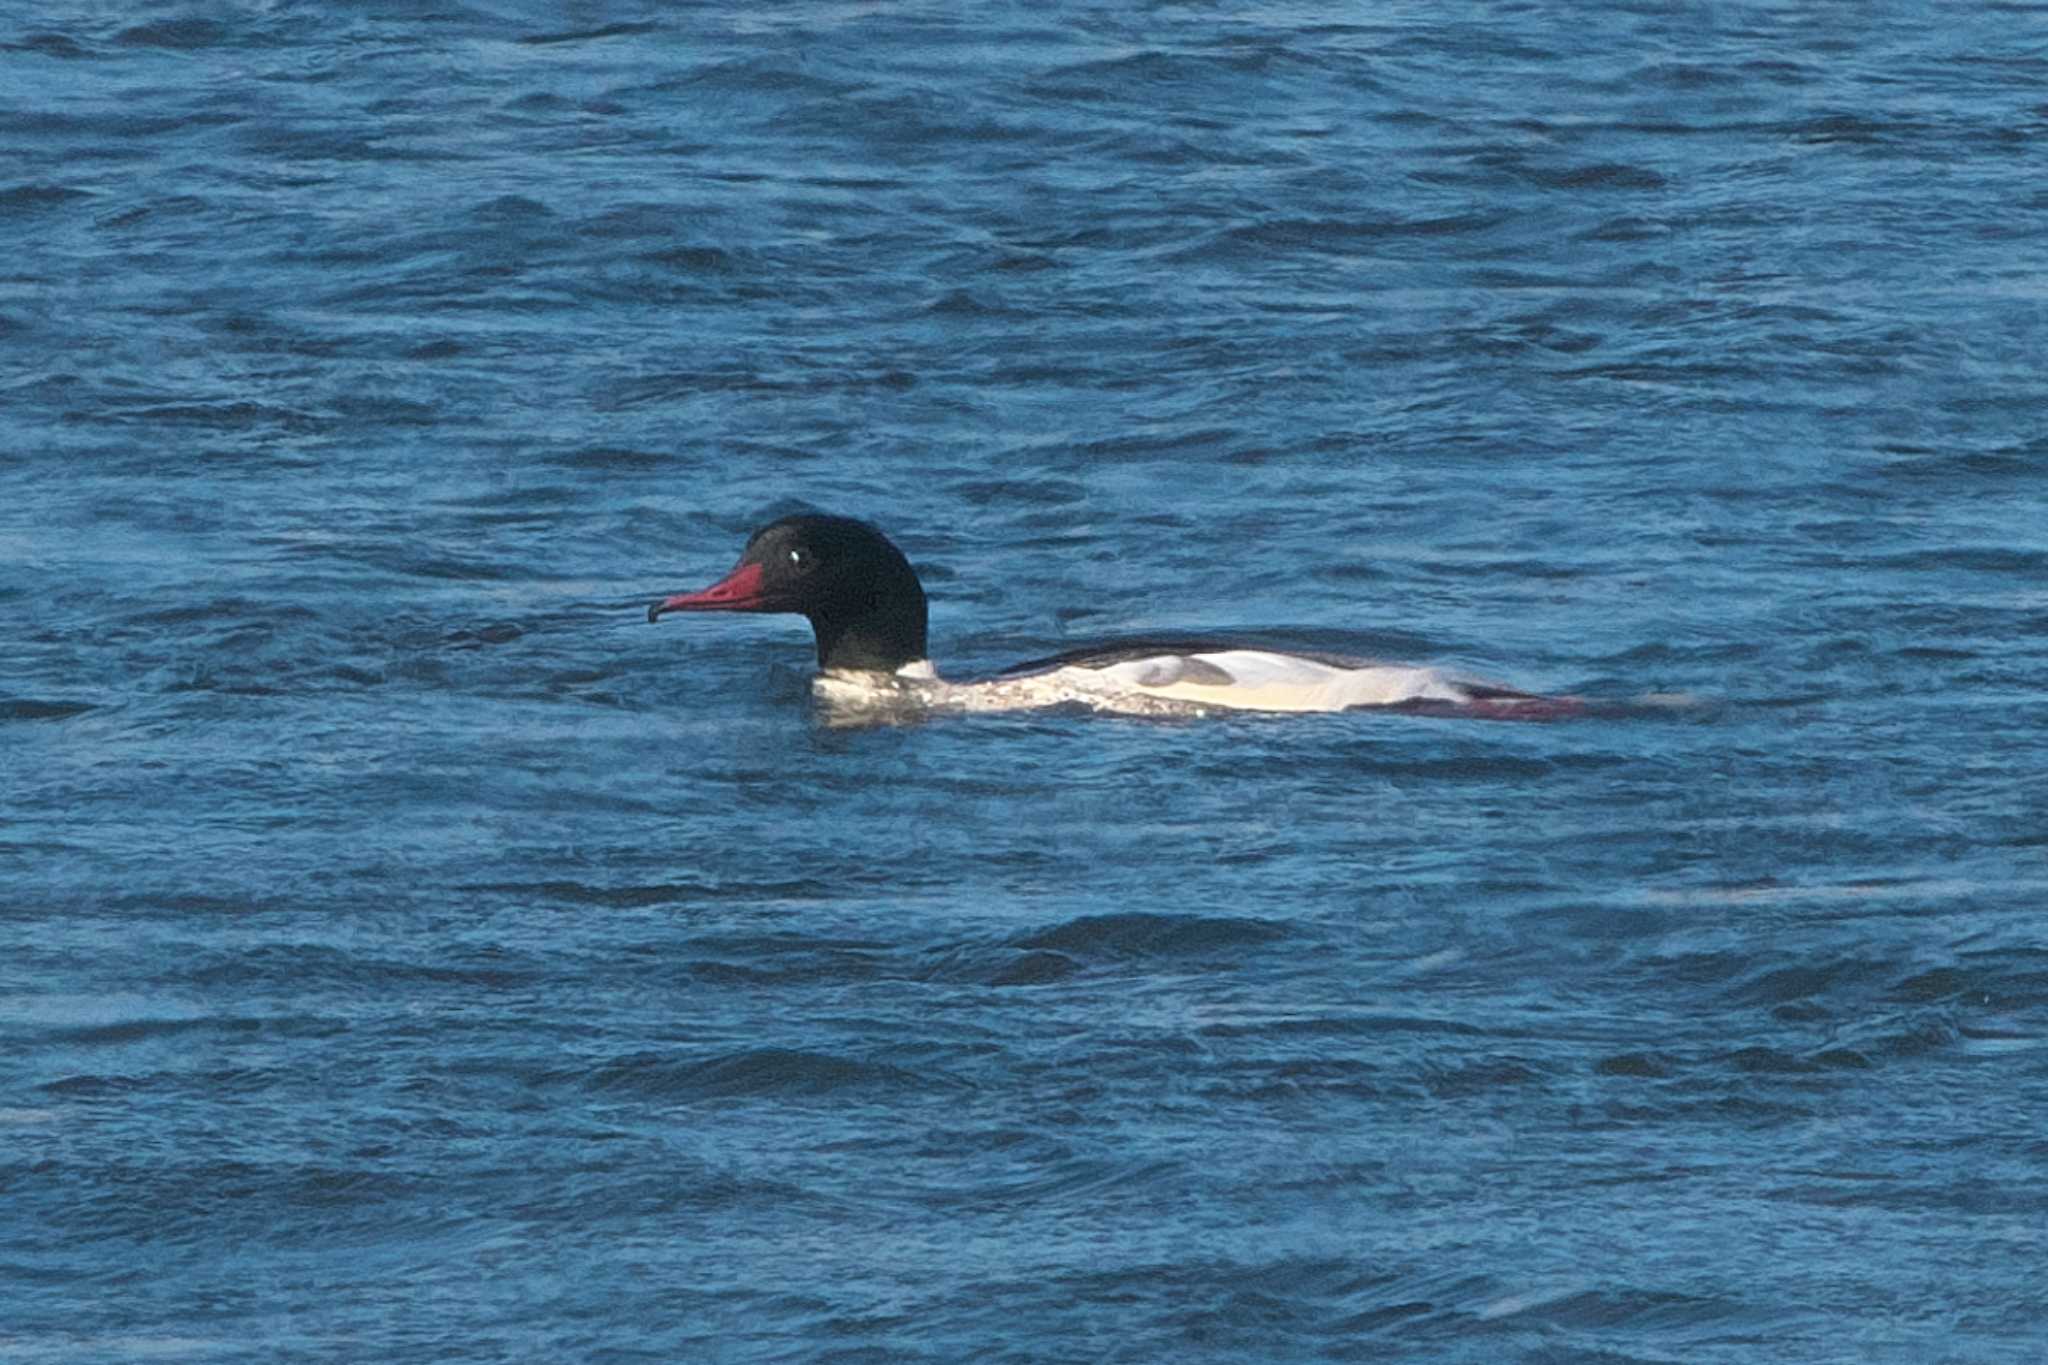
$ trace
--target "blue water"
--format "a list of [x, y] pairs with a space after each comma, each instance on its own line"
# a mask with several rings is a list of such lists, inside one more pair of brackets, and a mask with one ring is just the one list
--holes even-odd
[[[2048, 700], [2048, 158], [2048, 13], [2031, 5], [1520, 6], [138, 3], [53, 0], [0, 18], [0, 1350], [7, 1361], [2037, 1361], [2048, 1333]], [[1521, 726], [1357, 713], [1164, 723], [1056, 713], [833, 729], [808, 700], [809, 632], [794, 618], [643, 618], [647, 601], [721, 576], [753, 524], [803, 505], [879, 521], [925, 573], [940, 667], [960, 675], [1109, 634], [1244, 629], [1619, 703], [1661, 692], [1688, 704]]]

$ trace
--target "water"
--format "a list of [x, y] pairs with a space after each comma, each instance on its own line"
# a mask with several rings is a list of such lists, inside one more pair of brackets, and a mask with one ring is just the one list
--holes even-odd
[[[2036, 1360], [2048, 1250], [2048, 865], [2048, 538], [2042, 513], [2048, 300], [2039, 6], [1706, 7], [896, 6], [58, 4], [0, 20], [0, 1039], [0, 1355], [12, 1360]], [[1107, 634], [1246, 628], [1602, 700], [1684, 692], [1691, 708], [1534, 726], [1360, 714], [1161, 723], [1051, 713], [836, 730], [807, 701], [807, 631], [791, 618], [643, 619], [648, 600], [722, 575], [751, 525], [802, 505], [881, 521], [925, 572], [940, 667], [964, 674]]]

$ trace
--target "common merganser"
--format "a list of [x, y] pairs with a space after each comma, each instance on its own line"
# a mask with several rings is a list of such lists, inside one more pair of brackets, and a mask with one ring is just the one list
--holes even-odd
[[1021, 663], [988, 680], [953, 684], [939, 677], [927, 657], [927, 597], [909, 560], [876, 527], [839, 515], [799, 514], [775, 520], [752, 533], [734, 570], [709, 588], [668, 597], [648, 608], [650, 623], [671, 611], [735, 611], [801, 614], [813, 627], [820, 671], [813, 691], [834, 709], [1004, 711], [1074, 704], [1121, 714], [1194, 717], [1215, 711], [1328, 712], [1364, 707], [1499, 719], [1553, 719], [1583, 710], [1575, 698], [1543, 696], [1449, 676], [1433, 668], [1383, 664], [1331, 654], [1283, 652], [1215, 641], [1150, 639], [1111, 642]]

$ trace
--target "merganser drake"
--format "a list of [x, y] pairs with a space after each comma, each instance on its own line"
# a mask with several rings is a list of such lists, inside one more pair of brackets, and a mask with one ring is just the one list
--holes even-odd
[[671, 596], [648, 607], [650, 623], [673, 611], [735, 611], [803, 614], [813, 627], [820, 671], [813, 691], [832, 708], [884, 711], [1006, 711], [1070, 705], [1129, 715], [1198, 716], [1218, 711], [1329, 712], [1364, 707], [1499, 719], [1553, 719], [1583, 710], [1577, 699], [1542, 696], [1449, 676], [1433, 668], [1392, 665], [1320, 653], [1293, 653], [1212, 641], [1155, 639], [1116, 641], [1017, 664], [989, 680], [951, 684], [939, 677], [927, 657], [927, 597], [909, 560], [877, 528], [840, 516], [801, 514], [775, 520], [752, 533], [735, 568], [721, 581], [699, 591]]

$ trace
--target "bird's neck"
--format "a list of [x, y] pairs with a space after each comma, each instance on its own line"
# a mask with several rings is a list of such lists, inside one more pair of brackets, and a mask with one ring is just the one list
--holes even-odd
[[921, 589], [912, 581], [907, 592], [878, 593], [867, 600], [841, 609], [814, 613], [810, 617], [816, 639], [819, 667], [826, 671], [869, 671], [892, 672], [927, 657], [927, 606]]

